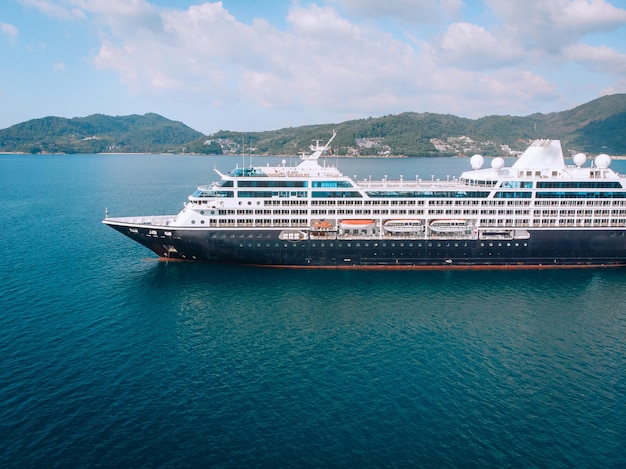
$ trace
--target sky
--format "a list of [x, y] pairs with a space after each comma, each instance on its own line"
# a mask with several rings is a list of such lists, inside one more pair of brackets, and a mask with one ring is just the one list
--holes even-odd
[[225, 0], [218, 2], [195, 0], [3, 0], [0, 9], [0, 129], [28, 120], [47, 116], [80, 117], [98, 113], [116, 116], [153, 112], [209, 135], [220, 130], [259, 131], [327, 123], [410, 112], [433, 112], [475, 118], [491, 115], [524, 115], [564, 111], [607, 94], [626, 93], [626, 0]]

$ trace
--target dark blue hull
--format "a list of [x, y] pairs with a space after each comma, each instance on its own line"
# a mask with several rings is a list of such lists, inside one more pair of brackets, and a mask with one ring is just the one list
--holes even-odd
[[156, 253], [160, 258], [194, 260], [218, 263], [294, 267], [340, 268], [345, 267], [378, 268], [462, 267], [595, 266], [626, 265], [626, 229], [590, 230], [528, 230], [529, 237], [525, 239], [458, 239], [453, 237], [430, 239], [405, 237], [378, 239], [322, 238], [293, 241], [279, 239], [279, 230], [196, 230], [131, 226], [109, 223], [112, 227]]

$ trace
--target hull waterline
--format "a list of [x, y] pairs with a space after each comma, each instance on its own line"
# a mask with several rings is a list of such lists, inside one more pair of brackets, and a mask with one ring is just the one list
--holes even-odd
[[157, 227], [136, 227], [109, 221], [110, 226], [154, 252], [160, 259], [284, 267], [337, 268], [394, 268], [398, 269], [435, 268], [502, 268], [624, 266], [626, 262], [625, 248], [626, 232], [608, 230], [555, 232], [550, 230], [530, 232], [529, 239], [492, 240], [448, 238], [432, 239], [401, 238], [373, 239], [343, 239], [331, 238], [288, 241], [279, 239], [277, 230], [229, 230], [218, 231], [165, 229]]

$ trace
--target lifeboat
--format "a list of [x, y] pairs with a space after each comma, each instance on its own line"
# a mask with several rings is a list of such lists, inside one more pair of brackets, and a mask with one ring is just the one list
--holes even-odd
[[424, 229], [421, 219], [398, 219], [396, 220], [389, 220], [385, 222], [383, 226], [388, 232], [395, 233], [411, 233], [422, 232]]
[[346, 219], [341, 221], [339, 226], [343, 229], [366, 229], [373, 228], [375, 224], [374, 220], [370, 219]]
[[479, 231], [479, 239], [513, 239], [514, 235], [514, 230], [500, 229], [484, 229]]
[[461, 219], [441, 219], [437, 220], [433, 220], [429, 226], [431, 231], [435, 233], [463, 233], [469, 230], [470, 228], [467, 220]]
[[329, 230], [333, 228], [333, 226], [331, 222], [324, 220], [320, 220], [322, 221], [316, 221], [312, 224], [312, 228], [315, 230]]
[[298, 241], [306, 239], [307, 237], [306, 233], [303, 232], [299, 230], [284, 230], [279, 233], [279, 239], [287, 241]]

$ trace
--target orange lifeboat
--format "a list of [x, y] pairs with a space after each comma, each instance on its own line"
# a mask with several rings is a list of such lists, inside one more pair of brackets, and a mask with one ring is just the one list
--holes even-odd
[[340, 225], [342, 229], [366, 229], [374, 227], [375, 223], [373, 219], [344, 219], [346, 220], [341, 220]]
[[329, 221], [323, 220], [319, 221], [317, 221], [313, 223], [313, 229], [318, 230], [328, 230], [332, 229], [333, 226]]

